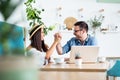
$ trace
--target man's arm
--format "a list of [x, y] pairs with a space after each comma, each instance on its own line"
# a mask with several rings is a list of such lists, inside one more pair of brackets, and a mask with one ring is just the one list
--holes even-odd
[[96, 45], [94, 46], [98, 45], [97, 39], [94, 37], [92, 40], [92, 44], [90, 45]]

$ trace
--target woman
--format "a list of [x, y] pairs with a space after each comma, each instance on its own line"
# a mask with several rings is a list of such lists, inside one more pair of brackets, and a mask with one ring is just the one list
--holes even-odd
[[54, 41], [51, 47], [48, 49], [48, 47], [44, 42], [44, 35], [45, 37], [44, 32], [44, 25], [41, 26], [39, 25], [35, 26], [30, 30], [30, 37], [31, 43], [27, 48], [27, 54], [29, 55], [33, 55], [38, 58], [39, 58], [39, 63], [38, 61], [39, 65], [40, 66], [41, 66], [45, 64], [46, 64], [46, 63], [50, 58], [50, 57], [54, 50], [56, 46], [59, 42], [60, 41], [60, 37], [54, 37]]

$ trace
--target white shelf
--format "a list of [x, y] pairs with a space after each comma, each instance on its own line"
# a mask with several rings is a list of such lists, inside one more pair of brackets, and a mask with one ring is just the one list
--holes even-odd
[[103, 33], [119, 33], [120, 31], [100, 31]]
[[64, 33], [73, 33], [73, 30], [59, 30], [59, 32]]
[[[60, 33], [73, 33], [73, 30], [59, 30]], [[111, 31], [107, 30], [109, 31], [101, 31], [99, 32], [106, 33], [120, 33], [120, 31]], [[88, 33], [92, 33], [90, 30]]]

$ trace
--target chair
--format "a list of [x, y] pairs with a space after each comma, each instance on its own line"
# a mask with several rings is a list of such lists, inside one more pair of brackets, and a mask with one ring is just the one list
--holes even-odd
[[9, 54], [7, 55], [16, 54], [14, 55], [19, 54], [17, 55], [22, 54], [24, 55], [24, 50], [25, 48], [24, 43], [24, 39], [23, 41], [24, 37], [24, 34], [23, 27], [16, 25], [4, 22], [0, 21], [0, 57], [2, 55]]
[[113, 80], [117, 80], [117, 77], [120, 77], [120, 60], [117, 60], [113, 67], [108, 70], [107, 73], [107, 78], [105, 79], [109, 80], [109, 76], [113, 76]]

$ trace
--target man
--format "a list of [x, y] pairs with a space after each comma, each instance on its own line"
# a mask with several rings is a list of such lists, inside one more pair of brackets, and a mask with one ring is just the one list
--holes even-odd
[[[62, 55], [63, 54], [67, 53], [71, 50], [71, 46], [92, 46], [97, 45], [97, 42], [95, 38], [88, 34], [88, 27], [87, 23], [86, 23], [83, 21], [78, 21], [80, 22], [76, 22], [74, 25], [74, 33], [72, 33], [76, 36], [74, 37], [73, 37], [68, 41], [67, 42], [63, 47], [62, 47], [60, 43], [58, 43], [56, 47], [58, 54]], [[60, 33], [56, 33], [55, 36], [56, 37], [62, 38], [61, 34]]]

